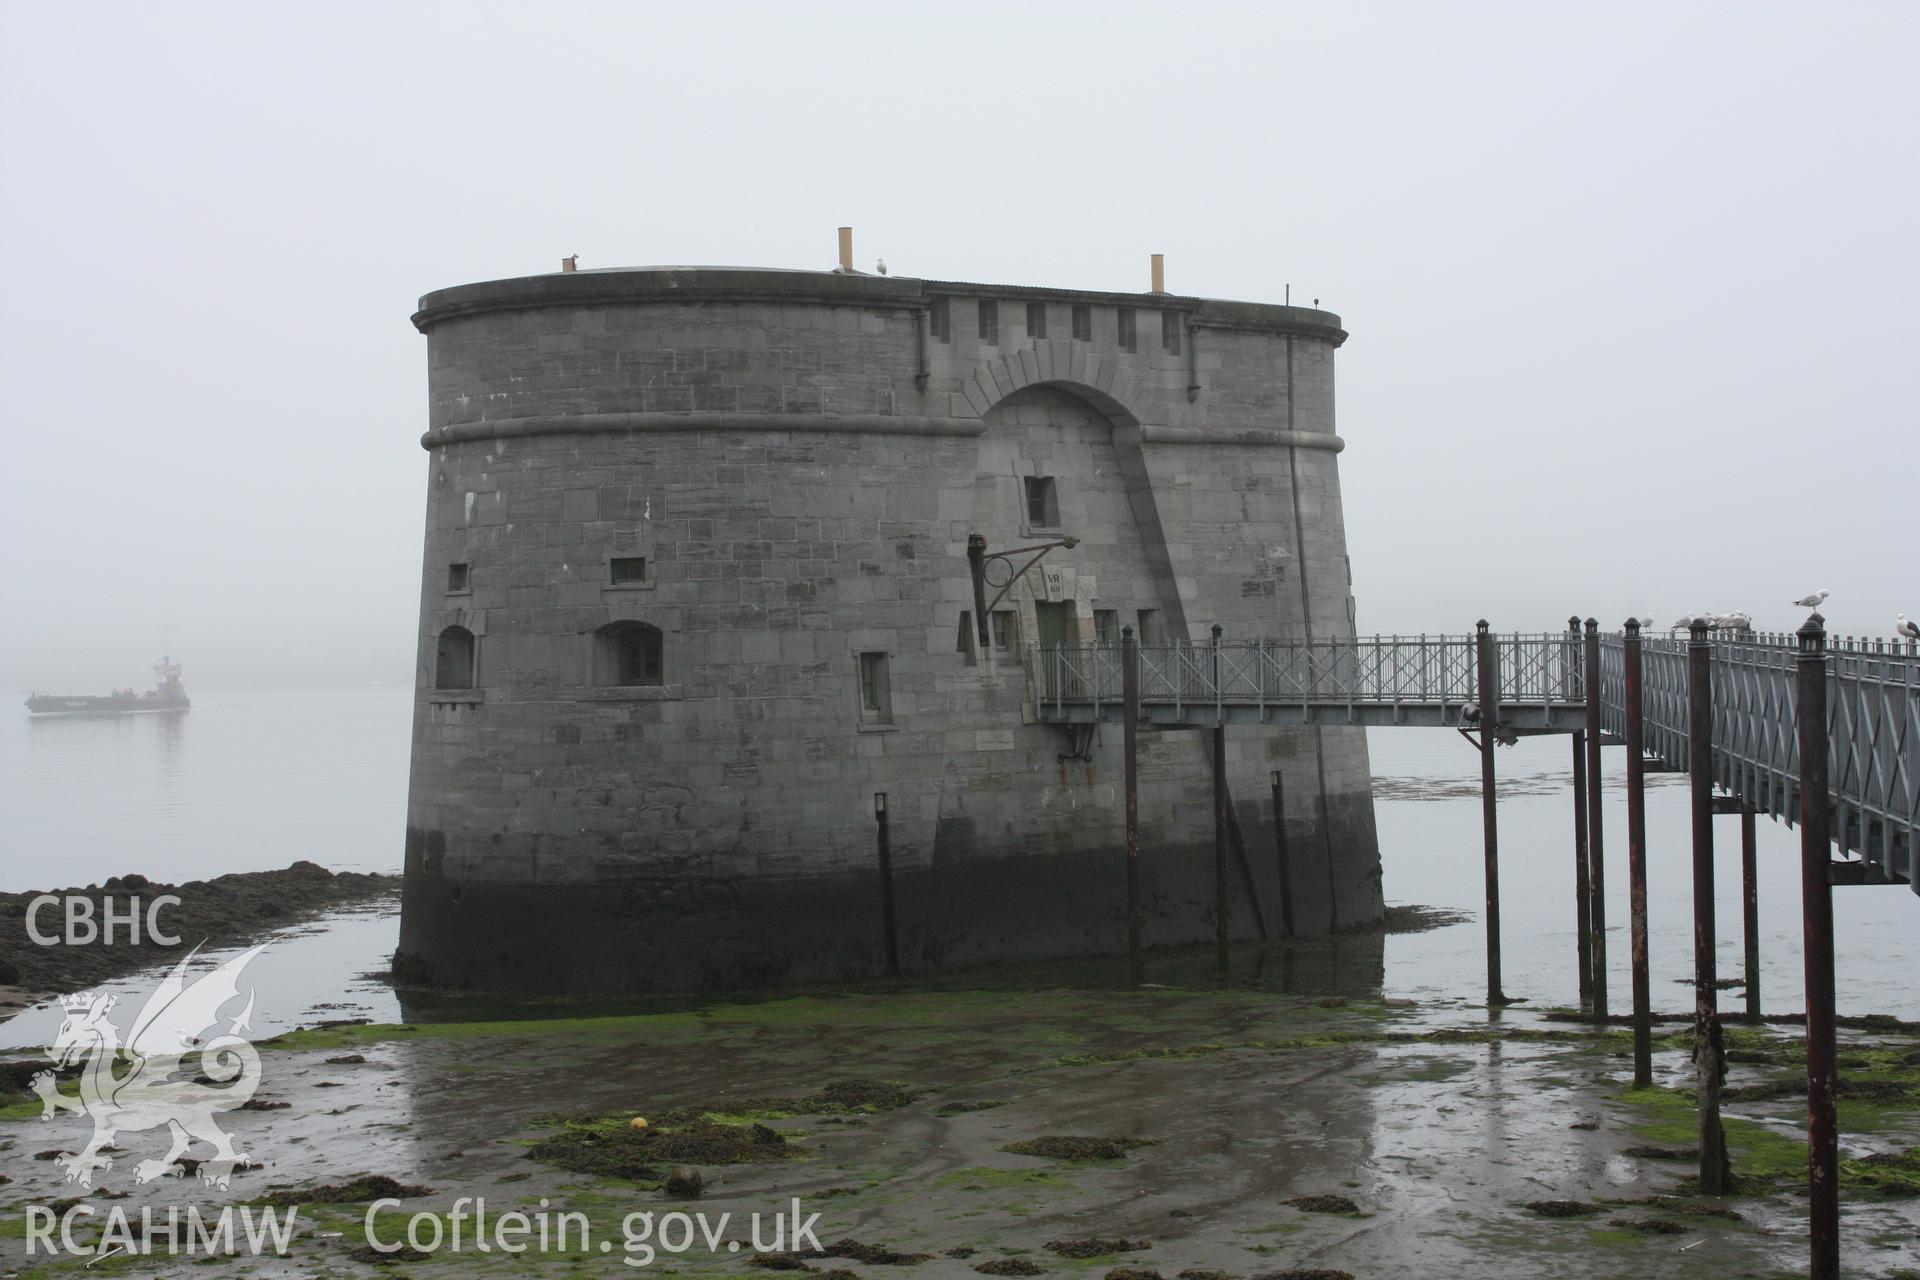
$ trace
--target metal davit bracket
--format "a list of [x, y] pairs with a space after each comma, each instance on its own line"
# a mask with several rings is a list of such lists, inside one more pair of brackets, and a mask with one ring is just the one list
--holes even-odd
[[[973, 580], [978, 639], [983, 647], [990, 643], [989, 616], [992, 608], [1004, 599], [1014, 584], [1055, 548], [1075, 548], [1079, 539], [1069, 536], [1053, 541], [989, 553], [984, 535], [973, 533], [968, 536], [968, 557]], [[1015, 568], [1013, 557], [1033, 553], [1027, 561]], [[997, 588], [997, 592], [989, 602], [984, 593], [988, 587]]]

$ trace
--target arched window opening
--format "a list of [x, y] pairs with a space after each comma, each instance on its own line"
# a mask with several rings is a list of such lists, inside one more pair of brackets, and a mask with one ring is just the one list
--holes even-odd
[[442, 690], [465, 690], [474, 688], [475, 668], [475, 638], [472, 632], [462, 626], [450, 626], [440, 633], [437, 641], [435, 665], [435, 688]]
[[664, 682], [664, 650], [663, 633], [655, 626], [638, 622], [619, 622], [601, 628], [596, 634], [598, 684], [621, 686], [661, 686]]

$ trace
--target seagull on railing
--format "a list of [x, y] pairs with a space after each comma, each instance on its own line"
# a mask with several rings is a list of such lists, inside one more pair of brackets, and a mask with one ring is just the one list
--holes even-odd
[[1821, 589], [1792, 603], [1796, 606], [1812, 609], [1816, 608], [1828, 598], [1830, 593], [1825, 589]]
[[1896, 635], [1909, 641], [1920, 640], [1920, 625], [1909, 619], [1903, 612], [1897, 614]]
[[1669, 626], [1669, 631], [1689, 630], [1696, 620], [1696, 615], [1684, 615]]
[[1718, 630], [1747, 631], [1752, 630], [1752, 618], [1750, 614], [1742, 611], [1732, 613], [1715, 617], [1712, 621], [1714, 628]]

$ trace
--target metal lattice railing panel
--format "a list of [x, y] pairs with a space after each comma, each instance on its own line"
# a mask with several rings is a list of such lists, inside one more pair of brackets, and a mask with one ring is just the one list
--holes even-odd
[[[1345, 708], [1346, 712], [1425, 710], [1424, 723], [1459, 723], [1466, 704], [1479, 702], [1476, 635], [1422, 635], [1291, 641], [1267, 639], [1138, 646], [1136, 659], [1141, 703], [1168, 711], [1182, 723]], [[1863, 856], [1885, 876], [1920, 886], [1920, 655], [1879, 645], [1840, 644], [1829, 652], [1829, 771], [1836, 843]], [[1728, 792], [1775, 817], [1793, 821], [1798, 813], [1798, 747], [1795, 727], [1796, 649], [1793, 636], [1746, 636], [1713, 642], [1713, 779]], [[1580, 632], [1492, 636], [1498, 692], [1497, 721], [1507, 727], [1566, 728], [1585, 702], [1585, 645]], [[1123, 699], [1122, 649], [1115, 644], [1036, 648], [1028, 657], [1034, 701], [1043, 719], [1098, 718], [1116, 712]], [[1648, 753], [1676, 770], [1688, 769], [1687, 639], [1649, 636], [1642, 641], [1643, 740]], [[1621, 635], [1600, 636], [1601, 731], [1616, 737], [1624, 734], [1624, 649]], [[1377, 714], [1370, 723], [1396, 723]]]

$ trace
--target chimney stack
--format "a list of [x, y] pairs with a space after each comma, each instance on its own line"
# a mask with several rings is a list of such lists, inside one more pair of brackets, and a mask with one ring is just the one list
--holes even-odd
[[1151, 257], [1151, 292], [1157, 294], [1165, 293], [1165, 255], [1161, 253], [1153, 253]]
[[846, 226], [838, 227], [839, 266], [842, 271], [849, 272], [854, 271], [853, 258], [853, 228]]
[[565, 273], [573, 273], [577, 268], [578, 254], [566, 257], [561, 260], [561, 271]]

